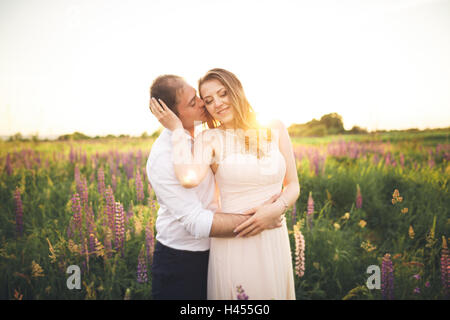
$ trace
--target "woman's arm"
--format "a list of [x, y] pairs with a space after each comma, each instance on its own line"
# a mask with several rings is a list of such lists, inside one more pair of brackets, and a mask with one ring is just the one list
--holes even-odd
[[182, 129], [177, 129], [173, 134], [172, 138], [174, 171], [178, 179], [184, 188], [191, 188], [197, 186], [205, 177], [209, 169], [213, 159], [214, 144], [215, 144], [214, 134], [209, 130], [203, 131], [195, 138], [192, 150], [191, 151], [190, 136]]
[[182, 186], [186, 188], [191, 188], [196, 186], [202, 181], [206, 174], [212, 161], [213, 151], [213, 145], [215, 141], [207, 131], [202, 132], [195, 140], [192, 151], [190, 141], [191, 137], [184, 129], [181, 121], [166, 105], [161, 99], [150, 98], [150, 110], [156, 117], [163, 126], [172, 131], [173, 159], [175, 173]]
[[294, 154], [292, 144], [286, 127], [279, 121], [274, 121], [272, 127], [278, 137], [279, 148], [286, 162], [286, 172], [283, 184], [283, 190], [278, 200], [271, 204], [262, 206], [257, 210], [253, 217], [249, 219], [236, 228], [235, 231], [239, 237], [256, 235], [264, 230], [280, 226], [279, 222], [286, 209], [296, 201], [300, 193], [300, 188]]

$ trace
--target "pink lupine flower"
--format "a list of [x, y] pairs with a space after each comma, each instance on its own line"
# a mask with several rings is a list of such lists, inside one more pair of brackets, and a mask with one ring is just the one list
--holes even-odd
[[16, 209], [16, 236], [20, 238], [23, 234], [23, 206], [21, 198], [21, 194], [20, 190], [17, 186], [14, 194]]
[[416, 287], [413, 292], [417, 294], [420, 294], [420, 288], [418, 287]]
[[299, 228], [295, 224], [294, 229], [294, 235], [296, 247], [295, 252], [295, 272], [298, 277], [302, 277], [304, 275], [305, 269], [305, 241], [303, 236]]
[[[80, 178], [81, 176], [80, 171], [78, 166], [76, 165], [74, 169], [74, 178], [77, 186], [78, 186], [81, 180]], [[77, 191], [79, 191], [78, 189]]]
[[359, 184], [357, 184], [357, 189], [356, 204], [356, 208], [361, 209], [362, 207], [362, 200], [363, 202], [361, 192]]

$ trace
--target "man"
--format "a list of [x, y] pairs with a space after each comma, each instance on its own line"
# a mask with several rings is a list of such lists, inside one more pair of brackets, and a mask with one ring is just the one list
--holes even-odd
[[[223, 213], [218, 211], [214, 176], [211, 170], [200, 184], [193, 188], [184, 188], [178, 181], [174, 171], [172, 159], [172, 132], [165, 128], [153, 145], [147, 163], [147, 174], [160, 206], [156, 222], [157, 235], [152, 268], [152, 299], [185, 299], [206, 300], [207, 277], [209, 253], [209, 237], [230, 237], [235, 236], [232, 230], [251, 217], [248, 215], [256, 210], [243, 213]], [[173, 75], [163, 75], [155, 79], [150, 89], [151, 98], [161, 99], [180, 119], [186, 132], [193, 138], [194, 134], [194, 123], [198, 121], [207, 122], [207, 113], [203, 102], [197, 95], [195, 89], [184, 81], [181, 77]], [[279, 226], [279, 221], [274, 220], [271, 227]], [[269, 202], [275, 201], [275, 196]]]

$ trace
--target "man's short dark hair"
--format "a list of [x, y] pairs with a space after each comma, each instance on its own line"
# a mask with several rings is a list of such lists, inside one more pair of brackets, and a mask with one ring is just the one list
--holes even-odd
[[160, 99], [178, 116], [177, 103], [178, 105], [178, 92], [184, 87], [185, 83], [184, 79], [182, 77], [174, 75], [161, 75], [156, 78], [153, 82], [150, 88], [150, 96], [155, 98]]

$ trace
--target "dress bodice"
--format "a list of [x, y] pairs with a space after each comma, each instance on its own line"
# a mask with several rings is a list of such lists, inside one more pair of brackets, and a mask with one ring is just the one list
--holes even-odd
[[221, 212], [238, 213], [260, 205], [274, 195], [279, 193], [281, 190], [286, 171], [286, 165], [285, 160], [279, 149], [278, 144], [271, 142], [263, 155], [258, 158], [255, 153], [247, 152], [242, 152], [242, 149], [237, 143], [235, 148], [230, 148], [228, 143], [228, 150], [220, 161], [215, 176], [220, 192], [220, 196]]

